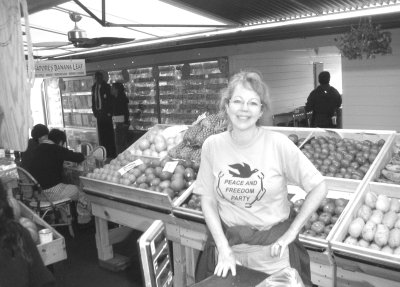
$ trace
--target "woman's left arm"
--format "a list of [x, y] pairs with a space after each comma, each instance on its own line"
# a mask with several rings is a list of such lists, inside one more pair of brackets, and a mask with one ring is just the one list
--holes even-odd
[[328, 191], [324, 180], [316, 186], [308, 193], [302, 206], [299, 212], [292, 223], [290, 227], [271, 247], [271, 256], [281, 256], [283, 252], [288, 245], [295, 240], [297, 236], [313, 212], [316, 211], [320, 204], [323, 199], [326, 198]]

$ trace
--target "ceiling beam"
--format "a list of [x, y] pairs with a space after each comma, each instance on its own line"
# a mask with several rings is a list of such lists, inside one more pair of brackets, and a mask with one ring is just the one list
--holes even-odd
[[71, 1], [69, 0], [27, 0], [28, 10], [28, 12], [30, 15], [37, 12], [48, 9], [55, 6], [60, 5], [64, 3]]

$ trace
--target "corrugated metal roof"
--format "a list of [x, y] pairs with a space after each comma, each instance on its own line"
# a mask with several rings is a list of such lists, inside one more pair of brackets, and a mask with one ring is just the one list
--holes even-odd
[[169, 3], [174, 3], [188, 7], [243, 25], [252, 25], [269, 21], [284, 21], [297, 17], [314, 16], [327, 14], [341, 11], [363, 9], [371, 8], [377, 5], [385, 5], [399, 3], [399, 1], [387, 0], [296, 0], [211, 0], [207, 1], [191, 0], [168, 0]]

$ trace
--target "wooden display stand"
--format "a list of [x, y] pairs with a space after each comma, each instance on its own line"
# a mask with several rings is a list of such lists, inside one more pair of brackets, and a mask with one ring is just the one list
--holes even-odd
[[64, 237], [46, 222], [30, 209], [20, 201], [19, 202], [21, 210], [21, 216], [28, 218], [34, 222], [37, 225], [51, 230], [53, 234], [53, 240], [50, 242], [42, 244], [38, 244], [37, 247], [45, 265], [49, 265], [66, 259], [67, 257], [65, 241]]
[[[192, 193], [191, 187], [185, 191], [178, 199], [173, 201], [165, 194], [150, 191], [107, 182], [90, 178], [81, 177], [85, 192], [92, 203], [92, 209], [96, 224], [96, 243], [98, 251], [98, 257], [101, 265], [112, 270], [118, 270], [125, 267], [128, 263], [127, 259], [114, 254], [112, 245], [124, 239], [131, 228], [144, 231], [157, 219], [162, 220], [166, 227], [167, 239], [173, 243], [174, 274], [174, 286], [189, 286], [195, 283], [195, 274], [196, 260], [207, 238], [205, 223], [203, 214], [199, 211], [184, 208], [180, 206]], [[369, 269], [375, 260], [363, 265], [350, 259], [348, 263], [336, 253], [331, 245], [337, 241], [341, 244], [342, 239], [336, 236], [347, 231], [349, 211], [359, 199], [363, 189], [381, 164], [382, 157], [394, 139], [394, 131], [376, 131], [340, 130], [341, 137], [357, 140], [370, 140], [375, 142], [383, 138], [386, 142], [379, 154], [362, 180], [357, 180], [327, 177], [328, 197], [335, 198], [343, 197], [349, 199], [349, 203], [339, 218], [326, 239], [316, 238], [300, 235], [300, 240], [306, 247], [310, 255], [311, 263], [312, 281], [319, 286], [329, 287], [334, 286], [362, 286], [363, 282], [379, 282], [380, 277], [386, 284], [380, 284], [372, 286], [391, 286], [392, 282], [400, 281], [400, 272], [378, 270], [379, 266]], [[329, 136], [321, 129], [301, 129], [272, 127], [271, 129], [279, 131], [285, 134], [299, 133], [306, 138], [311, 134], [315, 136]], [[108, 220], [125, 226], [108, 230]], [[395, 269], [400, 263], [398, 257], [394, 264]], [[384, 255], [378, 254], [378, 261], [383, 259]], [[354, 277], [362, 274], [360, 282]], [[385, 193], [391, 194], [392, 186]], [[371, 184], [380, 186], [384, 184]]]
[[[165, 212], [153, 210], [135, 205], [131, 202], [108, 197], [102, 190], [86, 190], [87, 195], [92, 204], [92, 212], [95, 217], [96, 231], [96, 243], [100, 265], [111, 270], [120, 270], [127, 266], [128, 262], [126, 258], [114, 254], [112, 245], [123, 240], [129, 232], [129, 228], [144, 231], [157, 219], [162, 220], [166, 226], [167, 238], [173, 243], [174, 271], [174, 286], [188, 286], [194, 284], [194, 274], [196, 259], [198, 254], [198, 250], [202, 250], [206, 237], [205, 225], [199, 223], [195, 223], [176, 218]], [[125, 226], [109, 230], [108, 225], [108, 221], [123, 225]]]

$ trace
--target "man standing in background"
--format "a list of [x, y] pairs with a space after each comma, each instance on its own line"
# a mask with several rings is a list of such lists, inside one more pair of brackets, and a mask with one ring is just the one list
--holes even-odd
[[92, 87], [92, 109], [93, 113], [97, 120], [97, 125], [99, 141], [99, 144], [105, 147], [107, 152], [107, 156], [112, 158], [116, 157], [116, 151], [114, 139], [114, 135], [112, 119], [112, 110], [111, 89], [109, 84], [103, 79], [103, 75], [101, 71], [97, 71], [95, 74], [95, 83]]
[[307, 112], [312, 111], [311, 127], [330, 128], [336, 128], [337, 124], [336, 114], [342, 103], [342, 98], [338, 91], [333, 87], [329, 85], [330, 79], [330, 74], [328, 71], [324, 71], [319, 74], [318, 78], [320, 85], [310, 93], [305, 107]]

